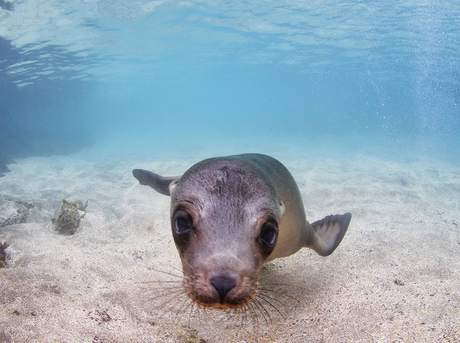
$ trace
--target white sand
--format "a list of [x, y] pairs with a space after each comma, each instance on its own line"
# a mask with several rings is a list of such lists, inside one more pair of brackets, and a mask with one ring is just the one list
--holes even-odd
[[[0, 179], [0, 194], [13, 196], [34, 205], [27, 223], [0, 228], [0, 242], [8, 242], [8, 268], [0, 268], [0, 342], [328, 342], [460, 342], [460, 168], [429, 160], [417, 160], [403, 164], [367, 156], [354, 156], [349, 161], [276, 155], [291, 171], [301, 188], [308, 219], [313, 221], [332, 213], [353, 212], [350, 229], [339, 247], [330, 257], [322, 258], [306, 248], [291, 257], [266, 264], [262, 282], [274, 284], [273, 303], [283, 315], [266, 304], [272, 320], [266, 323], [260, 312], [257, 325], [241, 325], [242, 315], [227, 319], [218, 311], [203, 312], [186, 306], [183, 295], [164, 295], [169, 284], [145, 283], [149, 281], [175, 279], [167, 275], [148, 269], [153, 268], [177, 274], [180, 264], [169, 228], [169, 198], [139, 184], [131, 175], [132, 168], [150, 169], [163, 175], [178, 175], [204, 156], [182, 158], [123, 156], [100, 159], [84, 153], [66, 157], [28, 158], [8, 167], [13, 171]], [[77, 234], [66, 238], [53, 232], [50, 220], [59, 210], [62, 199], [88, 201], [89, 205]]]

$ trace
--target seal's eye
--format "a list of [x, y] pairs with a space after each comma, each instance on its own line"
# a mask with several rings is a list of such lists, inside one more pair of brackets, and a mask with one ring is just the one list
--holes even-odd
[[260, 242], [267, 246], [267, 247], [272, 248], [276, 244], [278, 232], [277, 231], [277, 227], [272, 223], [267, 223], [263, 225], [260, 236], [259, 235]]
[[182, 234], [187, 233], [192, 229], [193, 225], [193, 223], [191, 217], [187, 215], [180, 215], [175, 218], [174, 225], [175, 232], [178, 234]]

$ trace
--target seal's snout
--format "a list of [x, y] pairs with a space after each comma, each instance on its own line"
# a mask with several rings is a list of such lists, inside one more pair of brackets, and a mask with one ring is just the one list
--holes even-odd
[[219, 309], [236, 309], [246, 307], [256, 298], [258, 288], [257, 275], [247, 275], [245, 271], [236, 272], [236, 270], [222, 270], [209, 272], [202, 270], [195, 270], [195, 273], [191, 274], [186, 273], [186, 282], [185, 287], [188, 297], [196, 303], [204, 307]]
[[213, 287], [215, 288], [219, 295], [221, 303], [224, 303], [224, 300], [228, 292], [233, 289], [236, 285], [236, 281], [234, 279], [225, 277], [214, 277], [210, 282]]

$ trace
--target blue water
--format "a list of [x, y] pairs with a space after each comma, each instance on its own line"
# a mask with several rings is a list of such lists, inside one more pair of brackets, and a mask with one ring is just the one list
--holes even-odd
[[341, 154], [365, 152], [405, 158], [417, 155], [446, 159], [453, 163], [458, 162], [460, 142], [460, 3], [453, 1], [203, 1], [121, 1], [117, 0], [83, 1], [24, 0], [11, 2], [0, 0], [0, 160], [36, 155], [66, 154], [85, 149], [102, 149], [107, 152], [178, 153], [223, 148], [237, 152], [292, 148], [314, 154], [319, 150]]

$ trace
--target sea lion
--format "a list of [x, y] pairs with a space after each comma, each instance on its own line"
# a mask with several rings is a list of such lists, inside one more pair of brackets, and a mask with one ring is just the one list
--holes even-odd
[[342, 240], [351, 219], [351, 214], [331, 215], [310, 225], [306, 219], [303, 202], [296, 182], [286, 167], [276, 159], [262, 154], [243, 154], [231, 156], [206, 159], [194, 165], [181, 176], [173, 177], [162, 177], [147, 170], [133, 169], [133, 175], [143, 185], [148, 185], [160, 193], [171, 196], [171, 210], [170, 214], [173, 237], [182, 262], [185, 291], [189, 298], [201, 306], [219, 309], [236, 309], [249, 306], [257, 296], [259, 286], [258, 281], [261, 265], [266, 262], [293, 254], [303, 247], [311, 248], [320, 255], [326, 256], [332, 253]]

